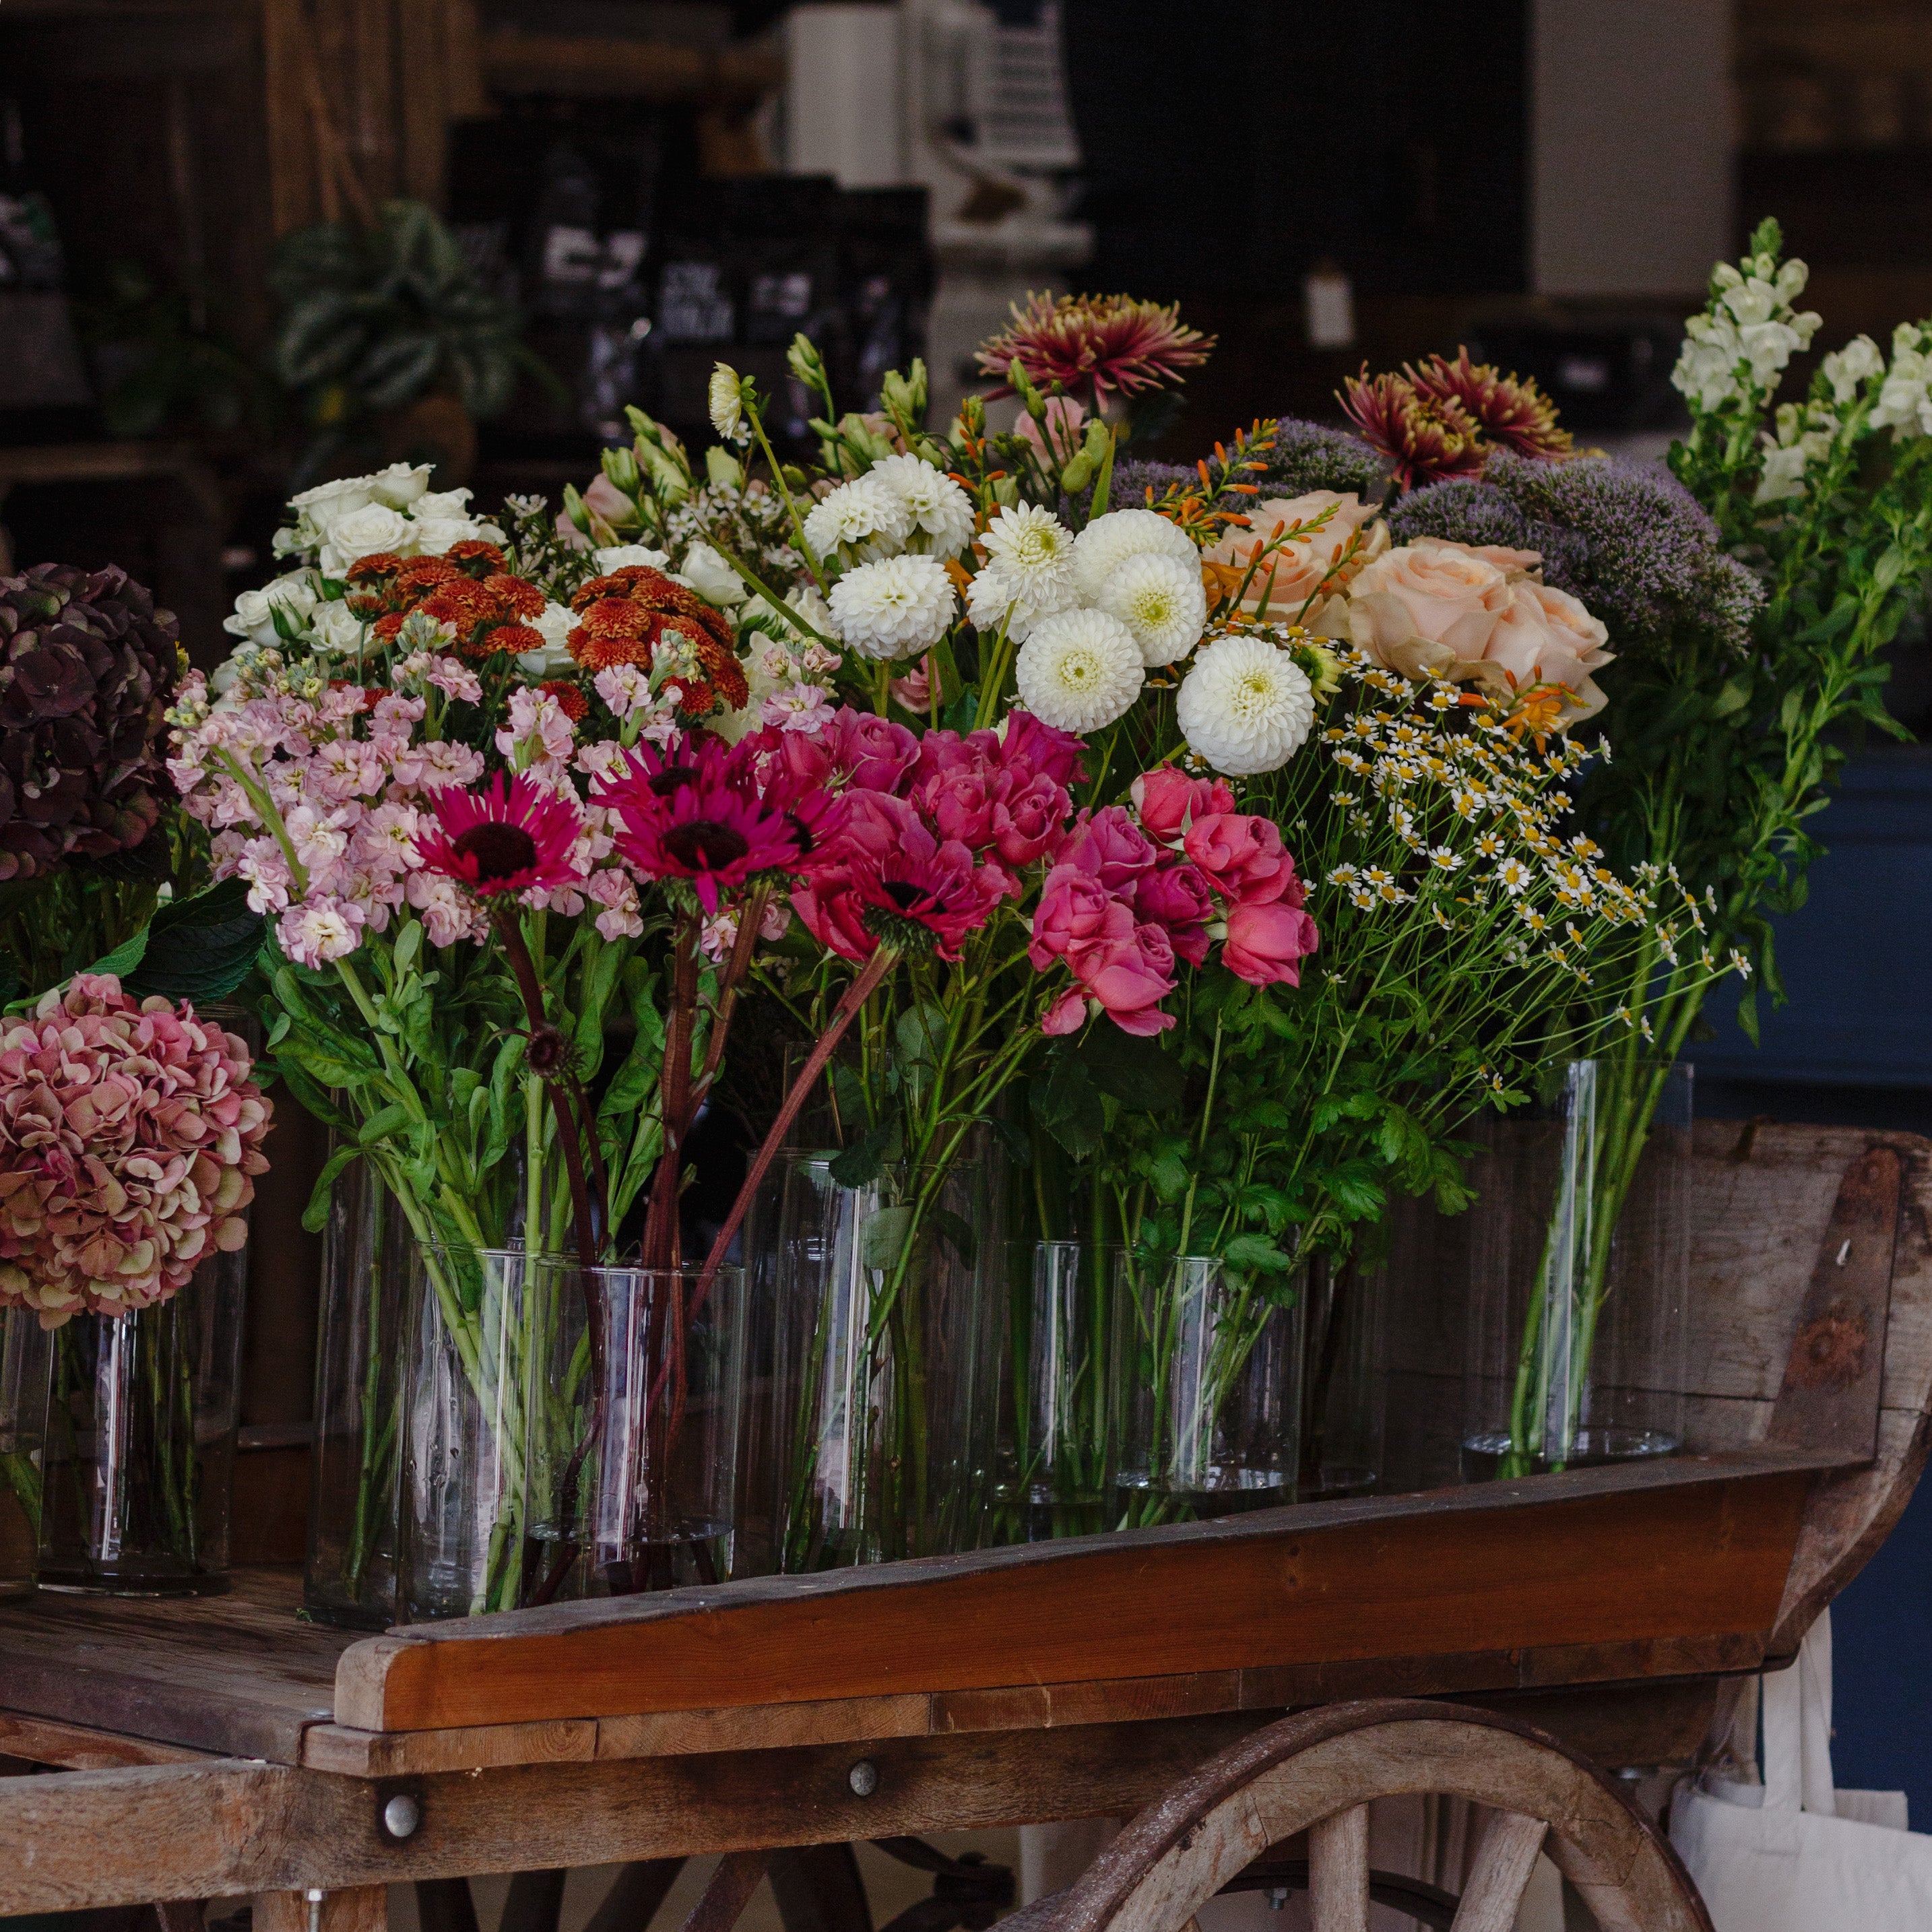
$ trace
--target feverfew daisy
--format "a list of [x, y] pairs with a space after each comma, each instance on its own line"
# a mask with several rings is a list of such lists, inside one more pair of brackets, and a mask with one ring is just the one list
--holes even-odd
[[1229, 777], [1253, 776], [1277, 770], [1301, 746], [1312, 726], [1314, 710], [1312, 684], [1289, 653], [1258, 636], [1235, 635], [1219, 638], [1202, 650], [1180, 688], [1177, 700], [1177, 722], [1191, 748]]
[[804, 519], [805, 538], [814, 554], [822, 556], [842, 548], [869, 555], [878, 555], [902, 544], [911, 527], [911, 514], [899, 492], [869, 473], [836, 487], [814, 505]]
[[1128, 558], [1108, 577], [1094, 601], [1095, 606], [1121, 620], [1134, 636], [1147, 669], [1162, 668], [1178, 662], [1192, 651], [1204, 628], [1207, 610], [1205, 593], [1198, 568], [1162, 554], [1143, 554]]
[[954, 590], [943, 563], [933, 556], [908, 554], [860, 565], [844, 572], [833, 586], [830, 601], [831, 620], [836, 634], [846, 646], [862, 656], [874, 660], [897, 658], [923, 652], [943, 637], [952, 620], [957, 604]]
[[1200, 555], [1192, 540], [1174, 523], [1149, 508], [1135, 508], [1110, 512], [1093, 520], [1082, 532], [1076, 542], [1076, 587], [1082, 602], [1097, 604], [1102, 587], [1127, 558], [1144, 554], [1166, 556], [1191, 568], [1198, 578]]
[[1058, 612], [1040, 620], [1018, 653], [1014, 671], [1021, 705], [1042, 722], [1064, 731], [1089, 733], [1118, 720], [1131, 706], [1144, 680], [1140, 650], [1128, 629], [1118, 620], [1095, 610], [1076, 610]]
[[974, 532], [971, 500], [956, 482], [922, 458], [910, 454], [898, 454], [876, 464], [867, 475], [888, 486], [898, 495], [908, 514], [911, 527], [905, 540], [908, 548], [944, 559], [956, 556], [965, 549]]

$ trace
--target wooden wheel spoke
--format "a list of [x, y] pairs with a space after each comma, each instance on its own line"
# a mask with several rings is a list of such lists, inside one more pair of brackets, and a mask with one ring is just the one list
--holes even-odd
[[754, 1850], [726, 1854], [720, 1861], [699, 1900], [685, 1922], [682, 1932], [731, 1932], [765, 1875], [770, 1855], [766, 1850]]
[[1316, 1822], [1310, 1831], [1310, 1891], [1313, 1932], [1367, 1932], [1370, 1899], [1369, 1814], [1366, 1804], [1359, 1804]]
[[1454, 1922], [1452, 1932], [1510, 1932], [1549, 1828], [1545, 1821], [1523, 1814], [1502, 1811], [1492, 1818], [1481, 1840], [1472, 1874]]

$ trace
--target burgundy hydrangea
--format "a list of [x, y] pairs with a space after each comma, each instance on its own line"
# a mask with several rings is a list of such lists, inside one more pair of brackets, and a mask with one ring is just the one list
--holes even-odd
[[172, 795], [164, 770], [164, 714], [184, 669], [176, 620], [117, 567], [94, 572], [44, 563], [16, 578], [0, 578], [0, 880], [36, 876], [75, 857], [102, 857], [137, 846], [157, 823], [162, 800]]

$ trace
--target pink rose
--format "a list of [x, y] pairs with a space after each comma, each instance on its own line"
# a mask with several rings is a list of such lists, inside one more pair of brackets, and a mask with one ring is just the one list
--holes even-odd
[[[1324, 586], [1332, 593], [1390, 548], [1390, 535], [1374, 506], [1363, 505], [1355, 494], [1318, 490], [1292, 499], [1270, 499], [1258, 502], [1248, 511], [1248, 527], [1232, 529], [1203, 556], [1226, 593], [1247, 581], [1240, 598], [1243, 609], [1292, 620]], [[1276, 532], [1312, 522], [1326, 511], [1327, 521], [1306, 536], [1286, 538], [1278, 548], [1268, 548]], [[1345, 568], [1327, 582], [1358, 531], [1362, 540]]]
[[[1040, 1023], [1042, 1033], [1050, 1036], [1069, 1034], [1078, 1031], [1087, 1018], [1085, 994], [1078, 987], [1066, 989], [1052, 1004]], [[0, 1178], [0, 1187], [4, 1187], [4, 1178]]]
[[1134, 908], [1139, 919], [1160, 925], [1166, 931], [1177, 955], [1197, 967], [1204, 963], [1210, 950], [1206, 926], [1216, 915], [1212, 893], [1205, 875], [1193, 864], [1183, 860], [1143, 875], [1135, 883]]
[[1351, 634], [1354, 644], [1382, 667], [1412, 677], [1483, 658], [1498, 622], [1510, 603], [1514, 589], [1503, 569], [1462, 545], [1433, 541], [1392, 549], [1365, 567], [1351, 587], [1349, 610]]
[[1066, 958], [1076, 947], [1097, 940], [1106, 933], [1109, 910], [1120, 904], [1098, 880], [1076, 867], [1057, 867], [1048, 874], [1034, 918], [1028, 957], [1036, 970], [1045, 970], [1057, 959]]
[[1282, 844], [1279, 828], [1270, 820], [1256, 814], [1214, 814], [1197, 821], [1186, 834], [1183, 850], [1230, 903], [1264, 904], [1286, 898], [1298, 905], [1304, 892], [1295, 875], [1293, 860]]
[[1612, 660], [1606, 649], [1607, 629], [1577, 598], [1562, 591], [1536, 582], [1521, 580], [1513, 585], [1513, 598], [1492, 634], [1485, 656], [1508, 674], [1519, 691], [1538, 682], [1562, 685], [1574, 694], [1574, 702], [1564, 706], [1566, 724], [1594, 716], [1608, 701], [1588, 674]]
[[1174, 950], [1166, 931], [1154, 923], [1136, 924], [1125, 904], [1116, 900], [1111, 908], [1107, 936], [1078, 949], [1068, 962], [1087, 993], [1124, 1032], [1140, 1036], [1153, 1035], [1174, 1025], [1174, 1016], [1160, 1012], [1158, 1003], [1174, 988]]
[[1229, 908], [1221, 959], [1231, 971], [1244, 980], [1261, 986], [1277, 982], [1299, 986], [1299, 960], [1318, 950], [1318, 934], [1313, 919], [1298, 906], [1276, 903], [1238, 904]]
[[918, 760], [920, 741], [908, 728], [882, 718], [844, 707], [824, 734], [835, 768], [847, 775], [853, 785], [883, 793], [897, 792]]
[[1055, 784], [1064, 788], [1085, 779], [1086, 773], [1080, 760], [1084, 742], [1073, 734], [1047, 724], [1022, 710], [1009, 711], [998, 737], [1000, 763], [1010, 770], [1024, 769], [1043, 775]]
[[1235, 802], [1233, 792], [1223, 780], [1196, 778], [1171, 766], [1164, 765], [1136, 778], [1130, 788], [1130, 797], [1144, 830], [1152, 838], [1168, 844], [1180, 839], [1193, 820], [1210, 814], [1232, 812]]
[[995, 815], [995, 848], [1001, 859], [1011, 866], [1028, 866], [1041, 858], [1058, 835], [1070, 808], [1070, 800], [1064, 788], [1044, 772], [1036, 772], [1029, 776], [1018, 769], [1006, 776], [1008, 784]]
[[904, 676], [891, 680], [890, 688], [893, 698], [908, 711], [916, 713], [928, 710], [932, 693], [932, 662], [929, 652]]
[[1083, 810], [1054, 856], [1055, 868], [1072, 866], [1094, 876], [1111, 890], [1124, 890], [1138, 874], [1153, 869], [1160, 855], [1124, 808], [1108, 806], [1096, 810]]

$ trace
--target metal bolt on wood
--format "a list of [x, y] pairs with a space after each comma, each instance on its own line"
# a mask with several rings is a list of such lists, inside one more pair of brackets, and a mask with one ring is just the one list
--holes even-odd
[[848, 1773], [848, 1784], [853, 1792], [860, 1798], [868, 1798], [877, 1792], [880, 1781], [878, 1766], [870, 1760], [861, 1760], [852, 1766]]

